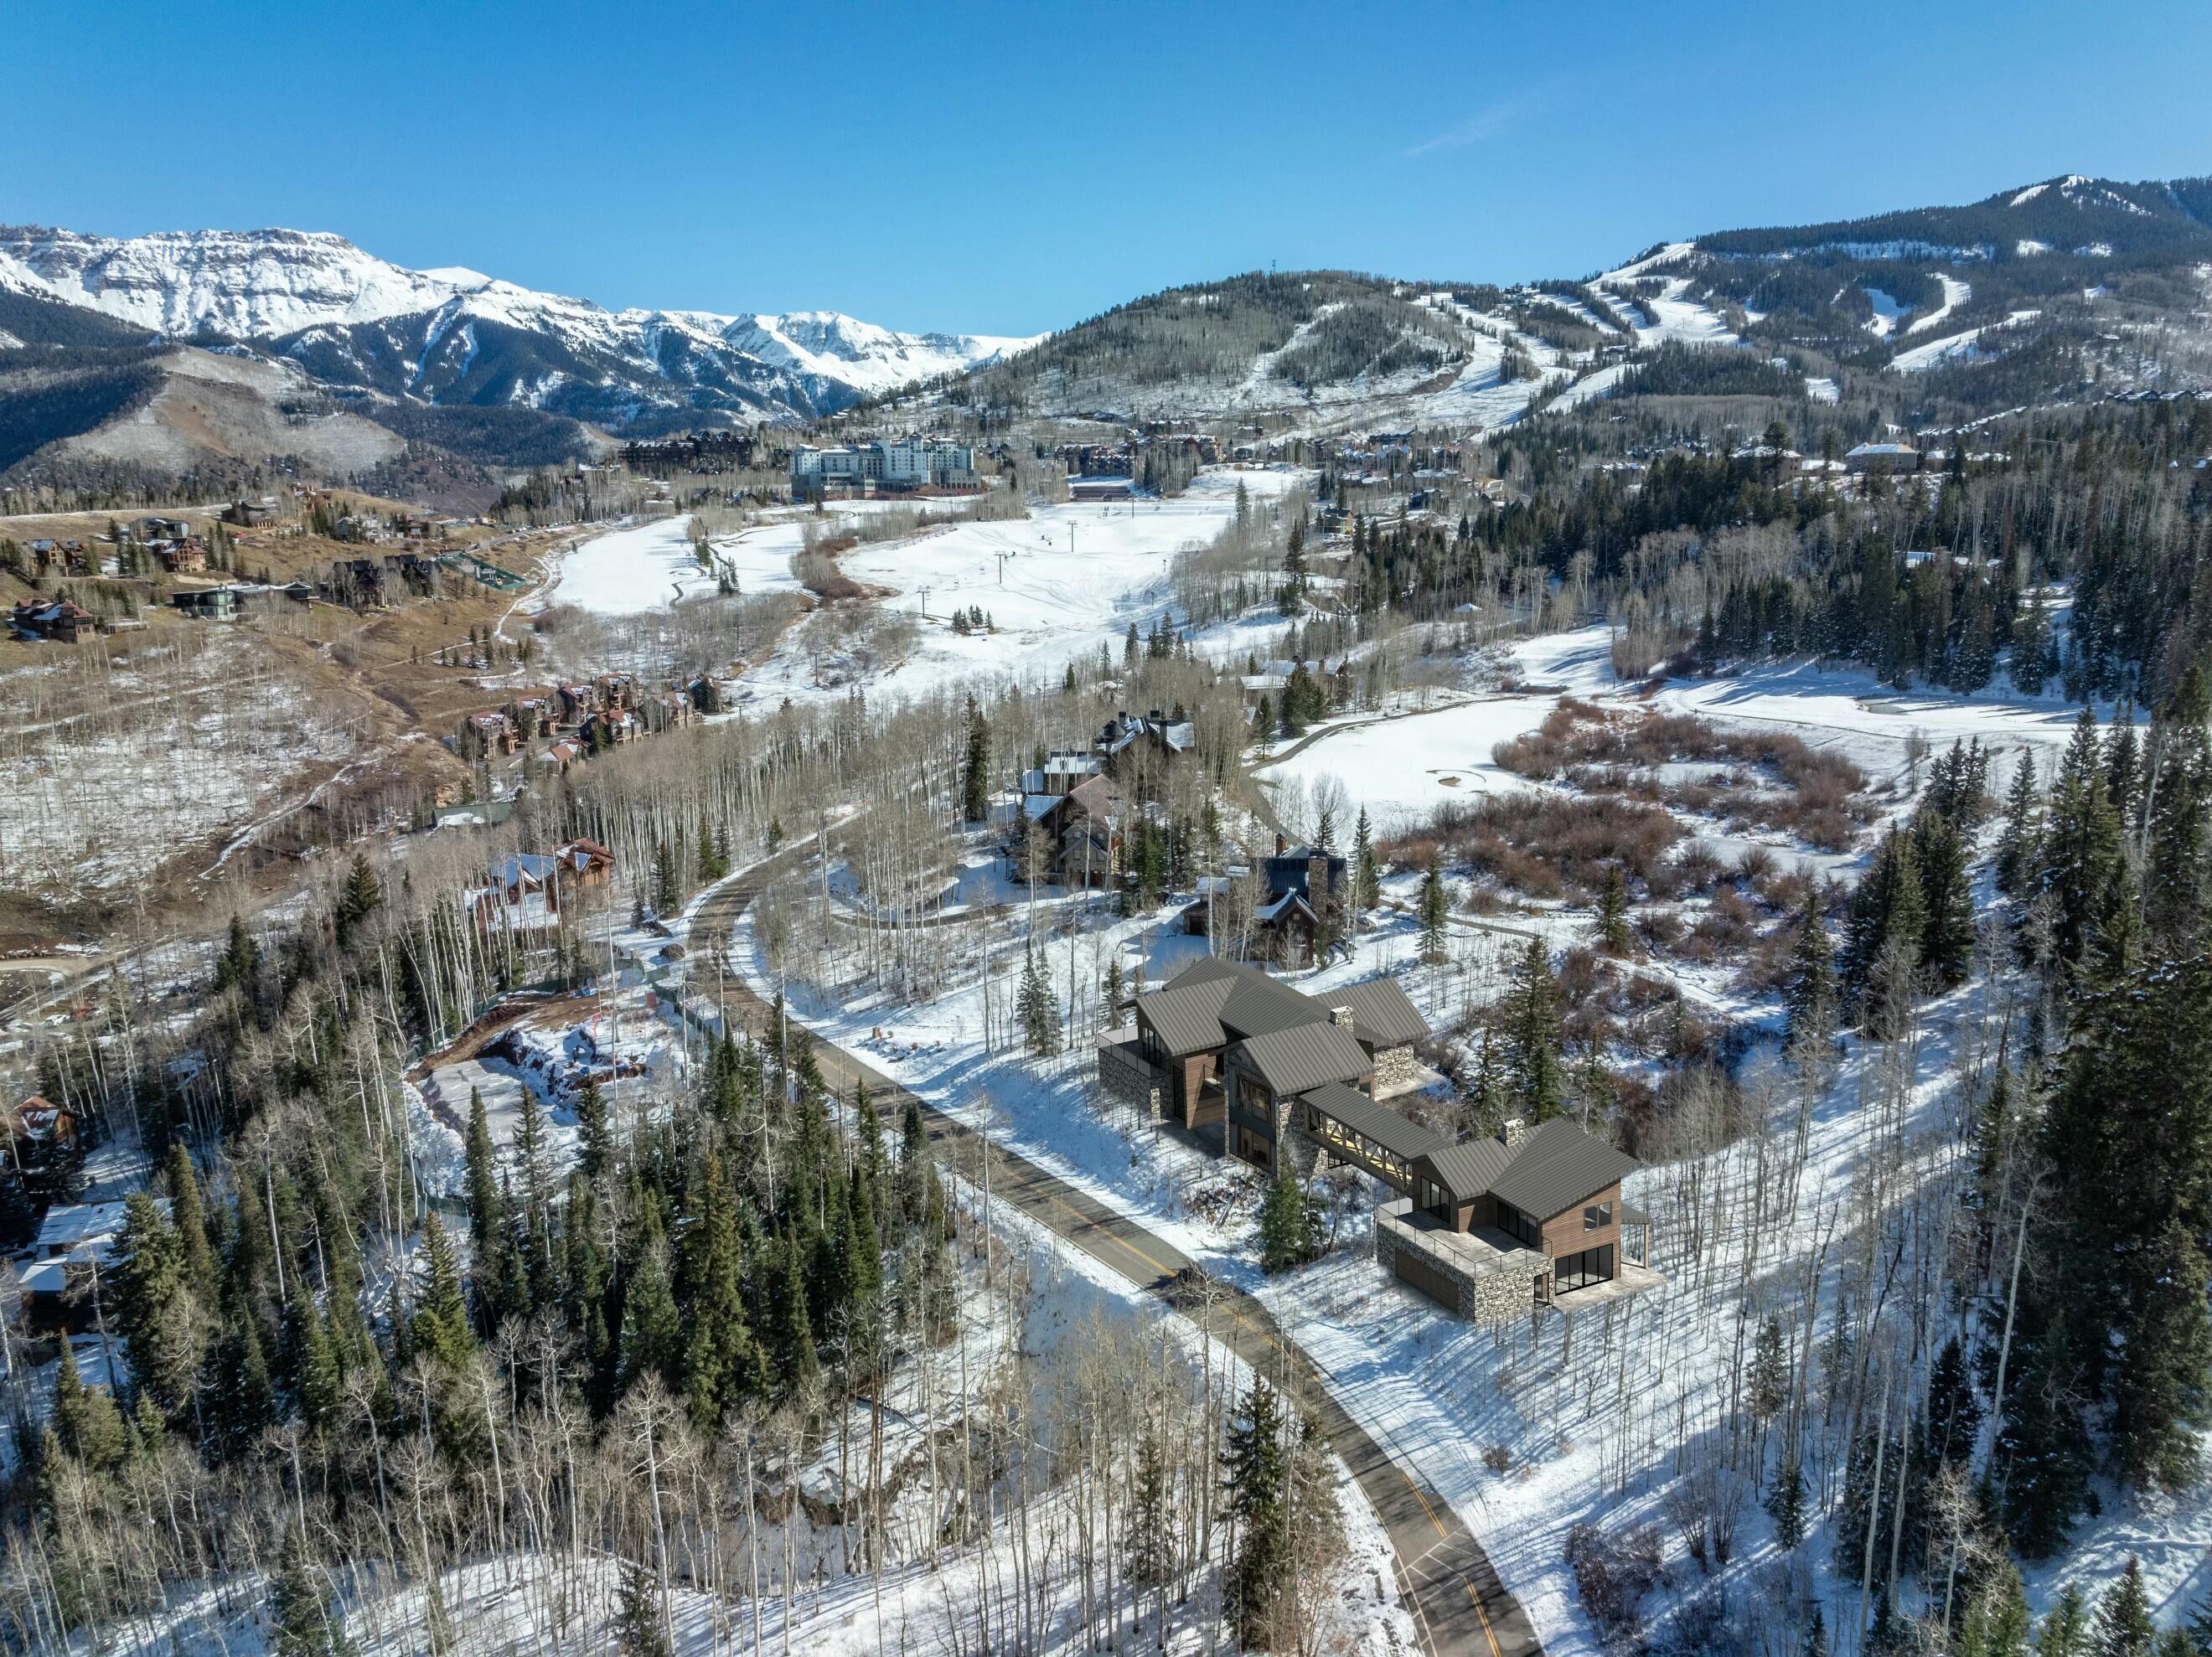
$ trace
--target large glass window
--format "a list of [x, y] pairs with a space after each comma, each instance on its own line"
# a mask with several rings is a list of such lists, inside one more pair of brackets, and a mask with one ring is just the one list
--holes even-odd
[[1540, 1229], [1534, 1218], [1501, 1200], [1496, 1205], [1498, 1228], [1511, 1235], [1526, 1247], [1534, 1249], [1541, 1249]]
[[1613, 1222], [1613, 1206], [1610, 1200], [1587, 1205], [1583, 1211], [1583, 1229], [1586, 1232], [1606, 1229]]
[[1553, 1278], [1555, 1291], [1563, 1292], [1612, 1281], [1615, 1276], [1613, 1245], [1607, 1244], [1560, 1258], [1554, 1266]]

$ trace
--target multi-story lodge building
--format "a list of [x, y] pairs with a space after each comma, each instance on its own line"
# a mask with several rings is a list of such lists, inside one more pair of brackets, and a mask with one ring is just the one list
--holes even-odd
[[818, 497], [830, 491], [863, 493], [872, 489], [901, 493], [925, 489], [969, 489], [976, 482], [971, 446], [930, 438], [914, 437], [823, 448], [801, 444], [792, 452], [791, 474], [793, 497]]
[[1621, 1180], [1640, 1164], [1570, 1121], [1552, 1120], [1528, 1132], [1510, 1123], [1498, 1137], [1457, 1140], [1411, 1120], [1387, 1102], [1417, 1088], [1426, 1073], [1413, 1050], [1430, 1028], [1401, 987], [1387, 977], [1329, 991], [1326, 1001], [1302, 993], [1249, 964], [1207, 956], [1135, 1002], [1135, 1027], [1101, 1041], [1097, 1065], [1102, 1085], [1194, 1133], [1220, 1129], [1222, 1152], [1270, 1173], [1340, 1161], [1362, 1169], [1398, 1194], [1376, 1213], [1376, 1256], [1399, 1279], [1469, 1319], [1492, 1323], [1577, 1290], [1648, 1274], [1648, 1219], [1622, 1199]]

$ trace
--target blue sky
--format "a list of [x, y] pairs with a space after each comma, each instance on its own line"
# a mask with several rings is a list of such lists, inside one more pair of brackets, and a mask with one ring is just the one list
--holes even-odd
[[895, 326], [1025, 333], [1066, 323], [1155, 288], [1265, 266], [1339, 266], [1462, 282], [1585, 274], [1668, 237], [1968, 199], [2067, 171], [2137, 179], [2212, 172], [2212, 8], [2203, 4], [1867, 6], [1203, 6], [520, 5], [144, 4], [17, 0], [0, 9], [0, 54], [19, 67], [0, 152], [0, 221], [49, 222], [106, 234], [198, 227], [327, 228], [404, 265], [459, 265], [605, 303], [724, 310], [834, 307]]

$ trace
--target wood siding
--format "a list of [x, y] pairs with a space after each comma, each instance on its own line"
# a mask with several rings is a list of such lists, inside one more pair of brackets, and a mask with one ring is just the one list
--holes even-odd
[[[1619, 1262], [1620, 1187], [1617, 1182], [1544, 1222], [1541, 1228], [1542, 1252], [1554, 1259], [1610, 1244], [1615, 1247], [1615, 1261]], [[1595, 1230], [1583, 1229], [1583, 1211], [1587, 1206], [1601, 1203], [1612, 1205], [1610, 1223]]]

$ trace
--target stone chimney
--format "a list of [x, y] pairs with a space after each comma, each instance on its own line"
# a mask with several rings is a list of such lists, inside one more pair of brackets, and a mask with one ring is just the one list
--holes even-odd
[[1325, 900], [1331, 895], [1328, 859], [1317, 853], [1307, 860], [1307, 893], [1309, 901], [1318, 910]]
[[1331, 1024], [1349, 1029], [1353, 1028], [1355, 1022], [1353, 1007], [1349, 1006], [1339, 1006], [1329, 1009], [1329, 1021]]
[[1279, 857], [1285, 855], [1288, 850], [1288, 842], [1285, 835], [1279, 832], [1275, 836], [1275, 856]]
[[1516, 1117], [1505, 1120], [1501, 1125], [1498, 1138], [1508, 1150], [1517, 1149], [1528, 1138], [1528, 1130], [1525, 1119]]

